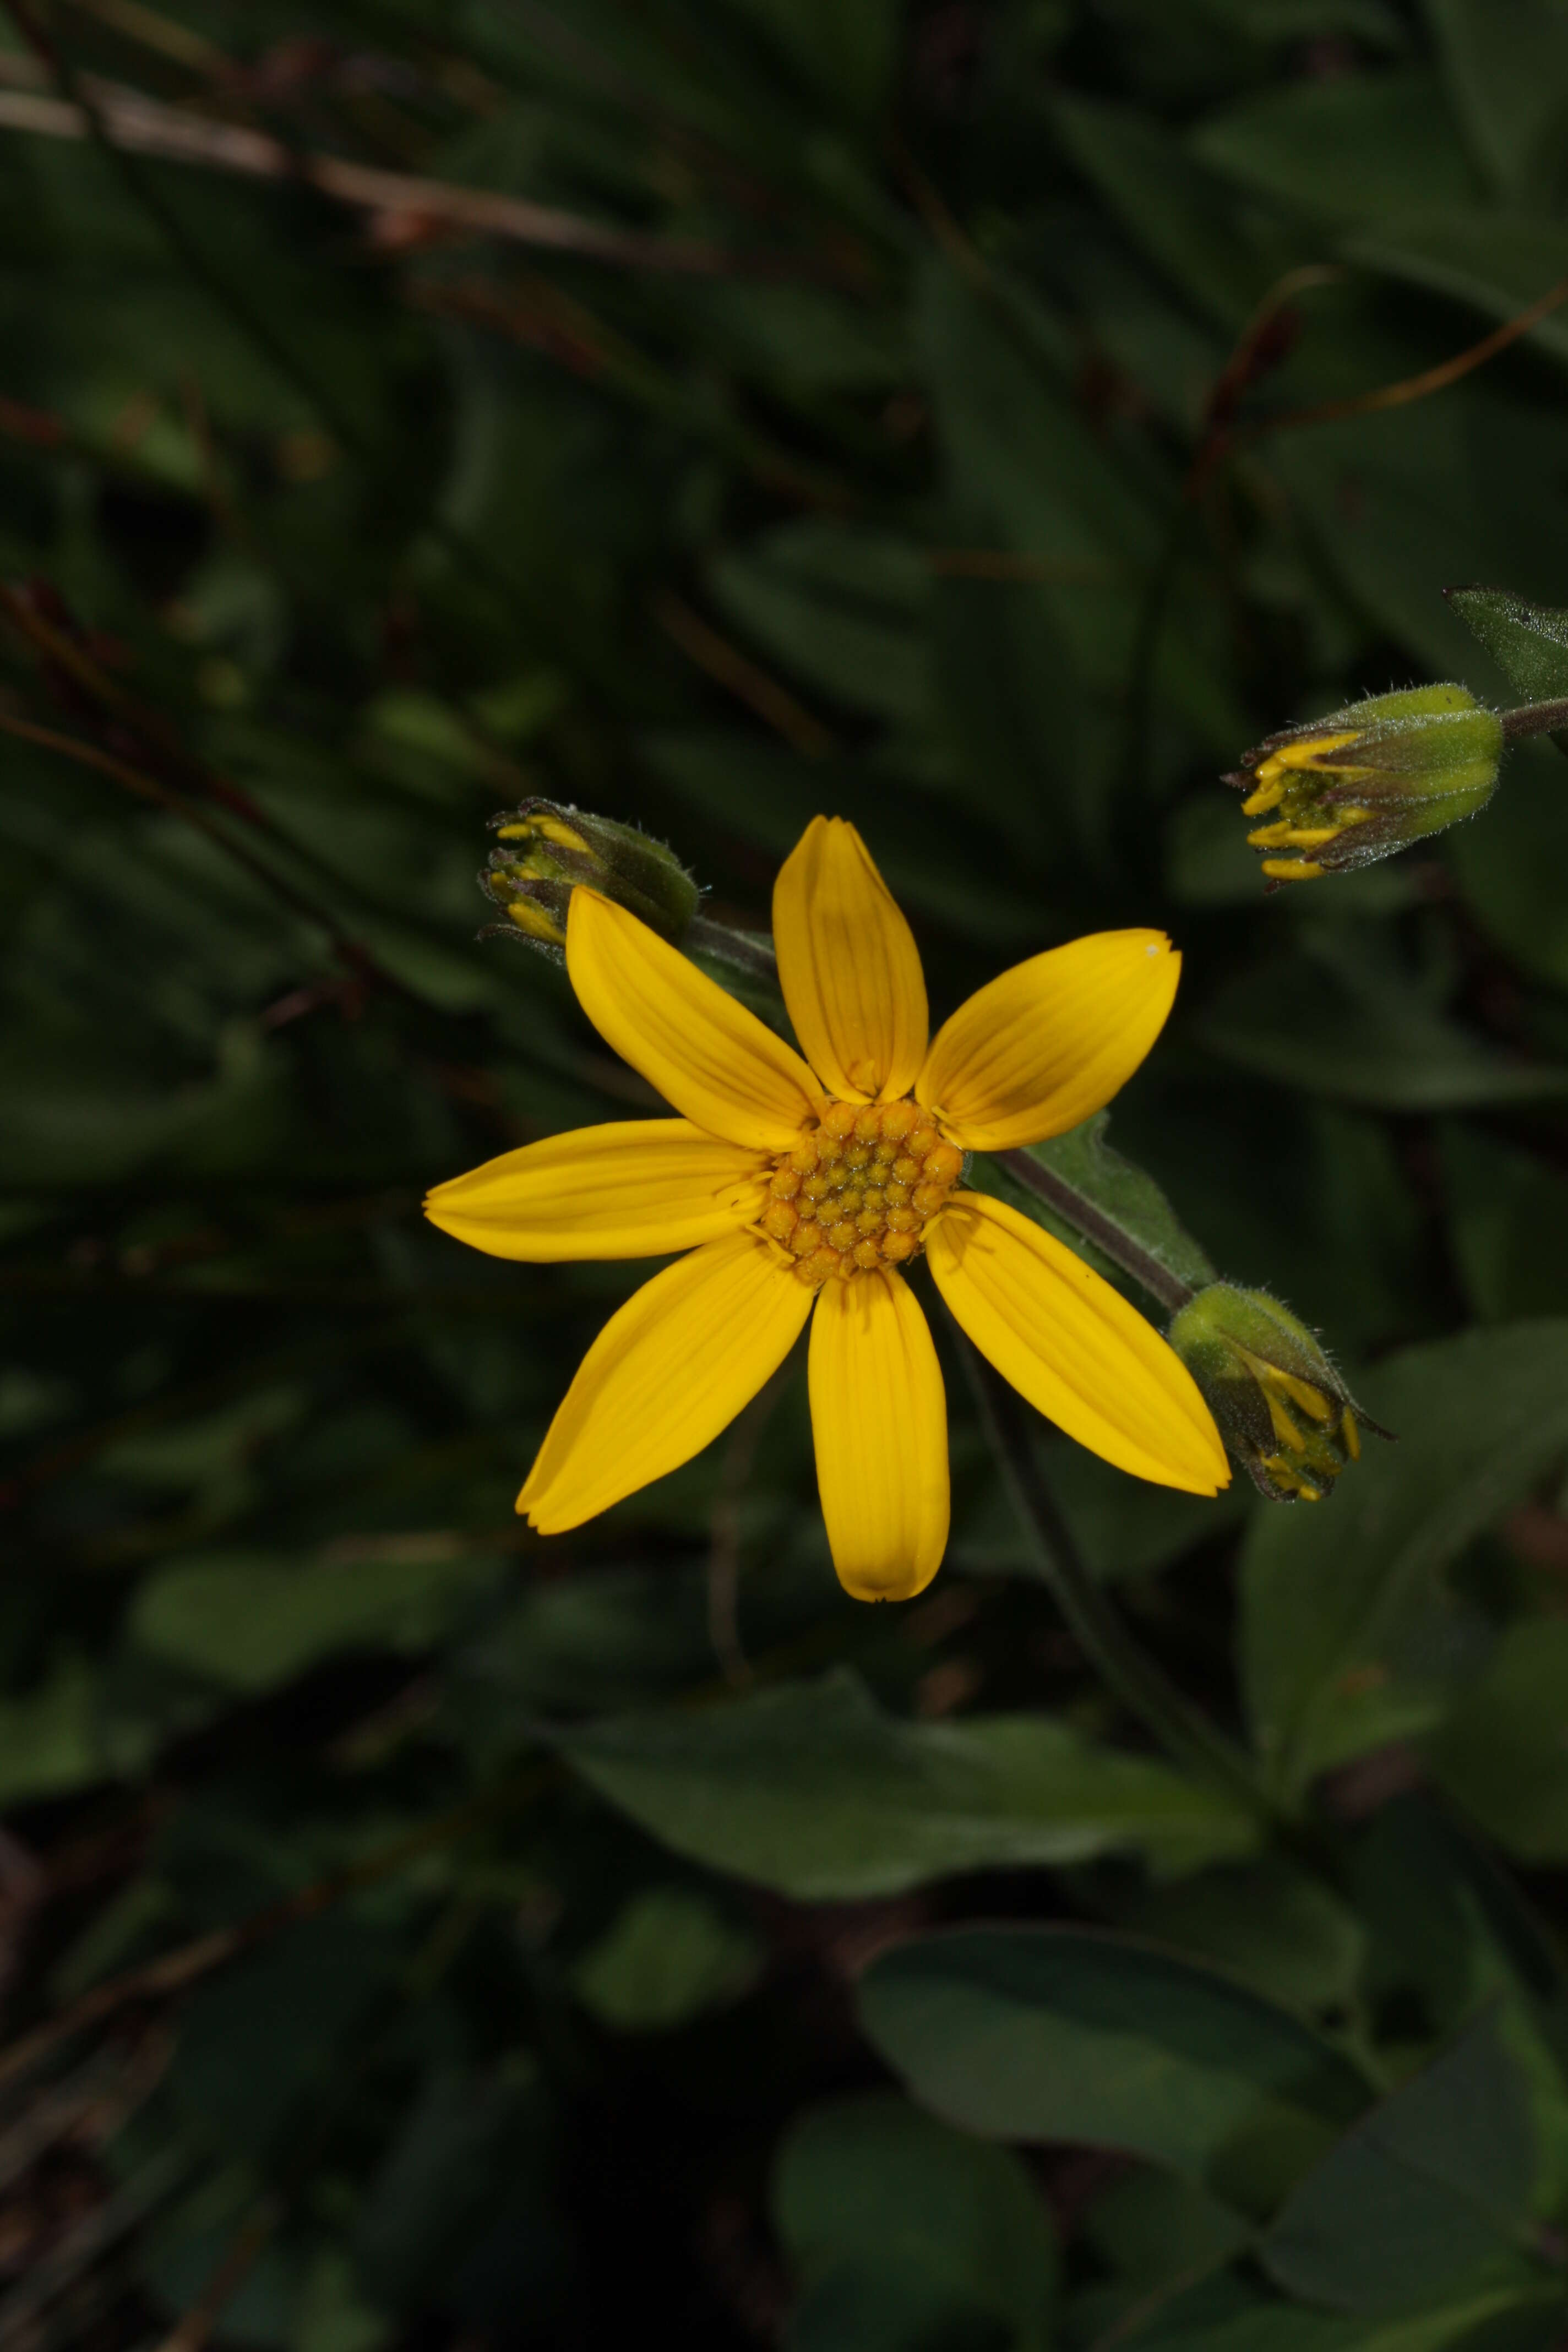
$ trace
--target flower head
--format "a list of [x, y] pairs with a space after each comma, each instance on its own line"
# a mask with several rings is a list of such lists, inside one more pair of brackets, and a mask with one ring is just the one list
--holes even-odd
[[980, 990], [930, 1038], [925, 983], [913, 936], [852, 825], [817, 817], [777, 877], [773, 914], [780, 980], [799, 1053], [626, 910], [589, 887], [573, 889], [566, 925], [566, 966], [583, 1009], [609, 1045], [657, 1087], [679, 1116], [591, 1128], [520, 1149], [435, 1189], [426, 1213], [449, 1234], [495, 1255], [526, 1260], [632, 1257], [684, 1251], [614, 1315], [581, 1365], [522, 1488], [518, 1507], [544, 1534], [572, 1528], [698, 1454], [763, 1386], [810, 1320], [809, 1389], [819, 1489], [837, 1574], [861, 1599], [911, 1597], [933, 1577], [947, 1542], [949, 1495], [944, 1391], [931, 1334], [900, 1268], [923, 1254], [940, 1294], [971, 1340], [1028, 1400], [1069, 1434], [1134, 1475], [1207, 1496], [1230, 1476], [1218, 1433], [1191, 1376], [1164, 1340], [1075, 1254], [1005, 1202], [959, 1187], [966, 1154], [1037, 1141], [1076, 1126], [1103, 1105], [1145, 1057], [1171, 1009], [1180, 961], [1159, 932], [1096, 934], [1032, 958]]
[[1270, 888], [1365, 865], [1478, 812], [1495, 790], [1504, 743], [1503, 722], [1459, 685], [1444, 684], [1383, 695], [1276, 734], [1245, 756], [1242, 767], [1225, 780], [1247, 793], [1242, 814], [1264, 819], [1247, 837], [1262, 856], [1261, 870]]
[[560, 962], [565, 947], [568, 908], [574, 890], [584, 886], [595, 888], [641, 919], [664, 938], [675, 942], [683, 936], [698, 907], [698, 886], [668, 848], [636, 828], [536, 796], [490, 820], [498, 842], [479, 881], [521, 935]]
[[1360, 1423], [1384, 1437], [1390, 1435], [1358, 1407], [1314, 1334], [1269, 1294], [1217, 1282], [1199, 1292], [1176, 1316], [1170, 1328], [1171, 1343], [1194, 1375], [1232, 1450], [1245, 1464], [1259, 1490], [1274, 1501], [1321, 1500], [1347, 1465], [1360, 1458]]

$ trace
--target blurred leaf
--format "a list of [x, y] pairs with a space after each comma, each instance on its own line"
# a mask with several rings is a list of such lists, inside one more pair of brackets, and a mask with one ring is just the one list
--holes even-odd
[[658, 1886], [636, 1896], [619, 1912], [608, 1933], [574, 1964], [571, 1981], [577, 1998], [602, 2023], [619, 2032], [675, 2031], [709, 2010], [734, 2001], [754, 1982], [763, 1957], [758, 1940], [695, 1891]]
[[774, 2227], [801, 2279], [802, 2295], [788, 2326], [789, 2346], [855, 2352], [855, 2347], [990, 2340], [999, 2322], [1016, 2352], [1045, 2352], [1056, 2291], [1056, 2247], [1046, 2208], [1026, 2168], [1010, 2152], [955, 2132], [891, 2095], [878, 2092], [807, 2109], [788, 2132], [776, 2158], [772, 2199]]
[[1127, 2150], [1168, 2167], [1247, 2212], [1263, 2210], [1365, 2105], [1369, 2088], [1347, 2058], [1298, 2020], [1222, 1976], [1156, 1948], [1084, 1930], [1035, 1928], [958, 1930], [906, 1943], [875, 1961], [860, 1981], [864, 2026], [878, 2049], [923, 2102], [960, 2126], [1003, 2138], [1073, 2141]]
[[634, 1716], [558, 1735], [560, 1748], [585, 1780], [679, 1853], [806, 1901], [888, 1894], [968, 1869], [1063, 1863], [1106, 1852], [1143, 1851], [1162, 1868], [1179, 1868], [1249, 1845], [1251, 1823], [1162, 1764], [1093, 1745], [1062, 1724], [1042, 1717], [976, 1717], [944, 1725], [905, 1723], [882, 1713], [852, 1674], [838, 1668], [815, 1683], [796, 1683], [687, 1714]]
[[1447, 205], [1460, 205], [1479, 193], [1477, 180], [1449, 117], [1437, 77], [1430, 69], [1415, 67], [1301, 80], [1266, 90], [1200, 125], [1189, 143], [1202, 163], [1267, 195], [1279, 197], [1317, 221], [1351, 223]]
[[1257, 1739], [1277, 1786], [1298, 1790], [1329, 1765], [1395, 1735], [1393, 1724], [1359, 1714], [1356, 1699], [1388, 1680], [1383, 1654], [1404, 1608], [1568, 1445], [1568, 1326], [1542, 1320], [1468, 1335], [1404, 1353], [1365, 1382], [1370, 1406], [1399, 1433], [1396, 1447], [1373, 1444], [1329, 1505], [1263, 1512], [1254, 1521], [1244, 1549], [1242, 1655], [1248, 1706]]
[[1228, 2276], [1181, 2295], [1145, 2326], [1137, 2327], [1122, 2338], [1131, 2352], [1550, 2352], [1561, 2326], [1559, 2290], [1515, 2279], [1478, 2288], [1447, 2304], [1376, 2319], [1345, 2319], [1266, 2296], [1239, 2277]]
[[1425, 2296], [1503, 2254], [1522, 2250], [1535, 2156], [1525, 2084], [1500, 2043], [1494, 2018], [1480, 2017], [1460, 2041], [1361, 2120], [1292, 2191], [1261, 2243], [1260, 2259], [1279, 2284], [1306, 2301], [1351, 2311], [1386, 2309]]
[[[1411, 1112], [1458, 1109], [1553, 1098], [1568, 1093], [1568, 1067], [1510, 1061], [1448, 1018], [1380, 941], [1352, 938], [1341, 930], [1230, 983], [1202, 1014], [1197, 1034], [1223, 1059], [1286, 1085], [1303, 1086], [1335, 1099]], [[1303, 1024], [1302, 1007], [1310, 1006], [1310, 1023]]]
[[1505, 1850], [1529, 1864], [1553, 1864], [1568, 1857], [1568, 1622], [1526, 1617], [1506, 1629], [1480, 1682], [1426, 1744], [1433, 1769], [1445, 1787]]
[[1562, 1179], [1552, 1165], [1457, 1121], [1447, 1124], [1442, 1136], [1442, 1165], [1449, 1202], [1449, 1225], [1455, 1256], [1473, 1313], [1483, 1322], [1502, 1322], [1531, 1313], [1568, 1315], [1568, 1235], [1561, 1218]]
[[1500, 10], [1483, 0], [1424, 0], [1424, 12], [1436, 36], [1453, 98], [1477, 154], [1500, 194], [1517, 197], [1543, 182], [1552, 194], [1559, 193], [1554, 173], [1557, 146], [1568, 102], [1568, 24], [1552, 0], [1511, 0]]
[[463, 1618], [475, 1595], [495, 1574], [495, 1559], [462, 1550], [437, 1537], [428, 1558], [367, 1558], [300, 1566], [263, 1555], [219, 1555], [180, 1561], [156, 1572], [140, 1590], [131, 1621], [132, 1640], [144, 1651], [238, 1691], [261, 1692], [286, 1684], [333, 1652], [358, 1646], [417, 1651]]
[[1168, 1886], [1149, 1889], [1119, 1914], [1120, 1924], [1150, 1939], [1223, 1969], [1276, 2001], [1303, 2011], [1349, 2005], [1363, 1953], [1364, 1933], [1352, 1910], [1324, 1885], [1277, 1856], [1266, 1856], [1252, 1864], [1206, 1871]]
[[915, 550], [889, 537], [825, 519], [784, 525], [753, 547], [723, 556], [712, 569], [712, 588], [719, 605], [798, 679], [847, 707], [893, 721], [916, 722], [926, 714], [927, 667], [917, 631], [932, 583]]
[[1510, 756], [1500, 789], [1482, 822], [1456, 828], [1445, 843], [1445, 856], [1467, 903], [1501, 954], [1558, 989], [1568, 988], [1568, 908], [1556, 879], [1568, 855], [1568, 773], [1560, 759], [1542, 744], [1524, 743]]

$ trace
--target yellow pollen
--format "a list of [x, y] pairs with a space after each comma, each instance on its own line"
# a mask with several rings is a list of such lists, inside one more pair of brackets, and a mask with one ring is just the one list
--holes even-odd
[[1300, 859], [1268, 858], [1262, 861], [1260, 870], [1268, 877], [1280, 881], [1303, 881], [1321, 877], [1326, 869], [1321, 863]]
[[816, 1288], [825, 1281], [907, 1262], [921, 1251], [926, 1223], [945, 1203], [962, 1171], [963, 1156], [915, 1103], [907, 1099], [887, 1104], [851, 1105], [827, 1099], [817, 1105], [817, 1123], [774, 1161], [760, 1226], [795, 1258], [798, 1278]]

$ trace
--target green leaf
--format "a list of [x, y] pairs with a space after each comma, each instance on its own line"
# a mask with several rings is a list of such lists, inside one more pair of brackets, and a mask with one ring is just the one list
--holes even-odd
[[1568, 20], [1553, 0], [1426, 0], [1424, 10], [1436, 41], [1454, 103], [1478, 157], [1501, 195], [1517, 198], [1536, 189], [1556, 194], [1555, 164], [1568, 98]]
[[[803, 2299], [789, 2327], [789, 2345], [856, 2352], [858, 2346], [927, 2344], [981, 2317], [1003, 2324], [1016, 2352], [1045, 2352], [1056, 2292], [1056, 2247], [1046, 2207], [1024, 2164], [1009, 2151], [954, 2131], [893, 2095], [876, 2093], [808, 2108], [785, 2135], [776, 2161], [772, 2195], [773, 2226], [803, 2284]], [[860, 2332], [851, 2334], [842, 2323], [855, 2313]]]
[[1389, 1680], [1385, 1652], [1404, 1609], [1568, 1446], [1568, 1323], [1542, 1319], [1471, 1334], [1407, 1351], [1365, 1381], [1367, 1403], [1400, 1437], [1392, 1448], [1372, 1442], [1329, 1505], [1263, 1512], [1255, 1520], [1244, 1549], [1242, 1661], [1251, 1721], [1270, 1775], [1282, 1790], [1300, 1790], [1319, 1770], [1392, 1735], [1386, 1722], [1365, 1722], [1357, 1698]]
[[733, 2002], [754, 1982], [764, 1956], [756, 1937], [719, 1912], [714, 1904], [694, 1890], [668, 1886], [647, 1889], [624, 1906], [605, 1936], [574, 1963], [571, 1980], [577, 1998], [603, 2023], [622, 2033], [673, 2031], [709, 2011]]
[[1365, 1940], [1355, 1913], [1326, 1885], [1278, 1855], [1265, 1855], [1255, 1863], [1206, 1871], [1166, 1886], [1147, 1889], [1117, 1914], [1121, 1925], [1145, 1937], [1224, 1969], [1274, 2000], [1302, 2011], [1350, 2004]]
[[1227, 984], [1204, 1012], [1196, 1027], [1202, 1042], [1222, 1059], [1290, 1087], [1304, 1087], [1331, 1099], [1409, 1112], [1449, 1110], [1557, 1098], [1568, 1093], [1568, 1067], [1510, 1060], [1447, 1017], [1389, 951], [1389, 941], [1351, 937], [1338, 929], [1309, 943], [1306, 951], [1281, 956]]
[[1350, 2319], [1308, 2309], [1263, 2294], [1251, 2282], [1231, 2275], [1202, 2284], [1173, 2300], [1148, 2323], [1116, 2339], [1129, 2352], [1545, 2352], [1560, 2339], [1561, 2291], [1512, 2280], [1479, 2288], [1448, 2304], [1379, 2319]]
[[[1406, 217], [1346, 236], [1341, 247], [1343, 257], [1359, 268], [1461, 301], [1499, 320], [1510, 320], [1549, 291], [1568, 268], [1568, 239], [1562, 223], [1546, 216], [1472, 207], [1442, 209]], [[1559, 309], [1528, 331], [1527, 341], [1560, 362], [1568, 357], [1568, 322]], [[1398, 411], [1401, 428], [1408, 432], [1411, 411]]]
[[1549, 1160], [1500, 1142], [1470, 1123], [1452, 1122], [1442, 1132], [1442, 1161], [1453, 1251], [1473, 1313], [1480, 1321], [1502, 1322], [1531, 1313], [1568, 1315], [1568, 1224], [1562, 1219], [1562, 1179]]
[[1505, 591], [1468, 586], [1446, 591], [1449, 605], [1498, 663], [1524, 702], [1568, 698], [1568, 609], [1535, 605]]
[[1568, 988], [1568, 899], [1559, 879], [1568, 863], [1568, 777], [1560, 760], [1542, 743], [1527, 741], [1515, 748], [1505, 766], [1501, 785], [1480, 822], [1458, 827], [1445, 842], [1445, 856], [1467, 902], [1496, 947], [1511, 961], [1559, 989]]
[[[1176, 1277], [1197, 1289], [1216, 1279], [1215, 1268], [1200, 1246], [1181, 1223], [1161, 1188], [1148, 1173], [1115, 1151], [1105, 1140], [1111, 1114], [1103, 1109], [1074, 1129], [1027, 1149], [1026, 1153]], [[1005, 1200], [1121, 1284], [1129, 1279], [1071, 1224], [996, 1159], [978, 1155], [969, 1179], [974, 1189]]]
[[1438, 1779], [1492, 1837], [1519, 1861], [1537, 1865], [1559, 1864], [1568, 1856], [1568, 1622], [1525, 1617], [1505, 1632], [1479, 1684], [1426, 1743], [1426, 1754]]
[[847, 524], [815, 520], [784, 526], [751, 547], [724, 556], [712, 567], [712, 586], [717, 604], [798, 678], [847, 709], [894, 721], [917, 722], [926, 712], [928, 667], [917, 627], [934, 583], [918, 552], [903, 541]]
[[157, 1571], [142, 1585], [130, 1618], [130, 1639], [142, 1651], [240, 1692], [275, 1689], [333, 1653], [356, 1647], [416, 1652], [464, 1617], [479, 1589], [494, 1579], [497, 1563], [437, 1535], [426, 1557], [323, 1561], [300, 1566], [267, 1555], [221, 1554], [185, 1559]]
[[1361, 2120], [1294, 2189], [1262, 2242], [1259, 2257], [1279, 2285], [1306, 2301], [1348, 2311], [1377, 2311], [1424, 2297], [1522, 2244], [1536, 2155], [1525, 2081], [1502, 2045], [1494, 2016], [1487, 2012], [1449, 2049]]
[[1262, 90], [1231, 110], [1205, 119], [1192, 135], [1189, 147], [1203, 163], [1265, 194], [1282, 199], [1310, 218], [1331, 223], [1352, 223], [1405, 211], [1463, 204], [1479, 194], [1479, 179], [1463, 149], [1436, 75], [1427, 68], [1414, 67], [1300, 79]]
[[1167, 2167], [1247, 2211], [1262, 2211], [1365, 2105], [1369, 2089], [1357, 2069], [1330, 2043], [1291, 2015], [1223, 1976], [1154, 1947], [1075, 1928], [963, 1929], [905, 1943], [875, 1961], [860, 1981], [861, 2019], [874, 2045], [921, 2101], [961, 2127], [1004, 2138], [1076, 2142], [1129, 2151]]
[[941, 1725], [905, 1723], [882, 1712], [851, 1673], [838, 1668], [814, 1683], [796, 1683], [694, 1712], [630, 1716], [558, 1735], [561, 1750], [587, 1782], [679, 1853], [805, 1901], [889, 1894], [955, 1873], [988, 1867], [1063, 1864], [1106, 1853], [1141, 1851], [1167, 1869], [1247, 1849], [1254, 1832], [1245, 1818], [1160, 1763], [1097, 1746], [1050, 1717], [997, 1716]]

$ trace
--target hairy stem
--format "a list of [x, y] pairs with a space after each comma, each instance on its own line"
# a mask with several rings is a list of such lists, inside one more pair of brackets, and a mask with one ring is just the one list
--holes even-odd
[[1194, 1288], [1135, 1240], [1080, 1191], [1022, 1150], [1010, 1150], [993, 1155], [1017, 1181], [1031, 1191], [1173, 1314], [1187, 1305], [1195, 1294]]
[[1505, 739], [1510, 740], [1522, 740], [1568, 728], [1568, 698], [1524, 705], [1500, 714]]

